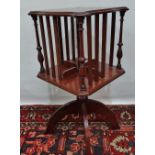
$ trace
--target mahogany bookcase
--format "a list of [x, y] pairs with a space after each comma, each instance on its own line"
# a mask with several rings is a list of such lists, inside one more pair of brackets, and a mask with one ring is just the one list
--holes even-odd
[[[108, 109], [104, 104], [94, 100], [88, 99], [88, 96], [92, 94], [125, 73], [125, 72], [121, 65], [122, 51], [123, 42], [122, 41], [124, 13], [129, 9], [126, 7], [114, 7], [112, 8], [80, 8], [58, 9], [39, 11], [32, 11], [28, 13], [32, 18], [34, 22], [38, 55], [38, 60], [40, 64], [40, 70], [37, 77], [45, 81], [69, 92], [77, 96], [77, 99], [66, 104], [53, 113], [48, 124], [46, 133], [54, 133], [56, 123], [60, 121], [65, 115], [73, 113], [77, 114], [78, 113], [83, 116], [83, 120], [85, 132], [85, 138], [87, 149], [87, 154], [92, 154], [89, 146], [89, 125], [88, 114], [92, 113], [100, 113], [102, 116], [102, 121], [107, 122], [111, 129], [118, 129], [119, 126], [113, 112]], [[108, 19], [111, 23], [110, 30], [110, 45], [109, 43], [110, 51], [107, 50], [107, 31]], [[115, 50], [115, 43], [116, 37], [115, 35], [118, 30], [119, 35], [117, 43], [118, 47]], [[120, 16], [118, 21], [120, 26], [116, 30], [117, 14]], [[114, 65], [114, 58], [115, 54], [117, 59], [117, 64]]]

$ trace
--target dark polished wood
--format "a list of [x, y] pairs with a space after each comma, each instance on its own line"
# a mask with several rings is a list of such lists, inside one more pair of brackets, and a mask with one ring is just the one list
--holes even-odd
[[[102, 120], [96, 120], [101, 121], [108, 123], [110, 129], [114, 130], [119, 128], [117, 121], [113, 112], [108, 109], [105, 105], [97, 101], [88, 99], [88, 96], [94, 93], [109, 83], [113, 81], [118, 78], [125, 73], [124, 69], [122, 68], [121, 61], [123, 53], [122, 51], [123, 23], [125, 12], [129, 9], [126, 7], [115, 7], [113, 8], [79, 8], [50, 10], [44, 11], [32, 11], [28, 14], [33, 18], [35, 29], [37, 46], [38, 56], [38, 60], [40, 64], [40, 70], [37, 76], [41, 79], [62, 89], [77, 96], [77, 100], [69, 102], [63, 106], [53, 113], [49, 121], [46, 132], [49, 134], [54, 133], [56, 124], [61, 121], [64, 116], [70, 114], [78, 114], [82, 115], [85, 135], [86, 149], [86, 155], [93, 155], [92, 150], [89, 139], [90, 139], [90, 132], [88, 115], [92, 113], [100, 114], [102, 116]], [[114, 64], [115, 38], [117, 17], [117, 12], [121, 14], [118, 45], [117, 56], [118, 61], [116, 65]], [[112, 14], [111, 19], [110, 47], [110, 51], [107, 50], [107, 32], [108, 14]], [[86, 39], [87, 40], [88, 54], [86, 54], [86, 50], [84, 47], [84, 28], [87, 32]], [[70, 34], [69, 29], [69, 25], [71, 28], [71, 44], [69, 39]], [[92, 26], [95, 30], [95, 36], [92, 35]], [[51, 24], [50, 18], [54, 19], [53, 20], [53, 27], [52, 29]], [[38, 17], [39, 21], [40, 30], [38, 29], [37, 22]], [[101, 24], [99, 16], [104, 17]], [[96, 48], [92, 49], [92, 42], [94, 42], [95, 47]], [[42, 48], [40, 42], [42, 39], [43, 53], [42, 55]], [[109, 57], [106, 61], [106, 56], [109, 51]], [[64, 31], [64, 37], [62, 37], [62, 28]], [[102, 32], [100, 32], [100, 23], [102, 27]], [[61, 19], [64, 18], [64, 22], [62, 25]], [[86, 20], [86, 28], [84, 25], [84, 20]], [[91, 16], [95, 17], [94, 23]], [[100, 51], [100, 42], [102, 47], [101, 52]], [[55, 42], [55, 49], [54, 51], [53, 46]], [[63, 49], [65, 43], [66, 50]], [[43, 28], [46, 24], [47, 29]], [[61, 154], [61, 149], [58, 153]], [[47, 34], [47, 39], [45, 35], [45, 34]], [[70, 44], [72, 47], [70, 49]], [[69, 19], [71, 19], [69, 23]], [[95, 25], [91, 24], [95, 23]]]
[[126, 7], [116, 7], [106, 8], [92, 7], [94, 8], [88, 7], [77, 7], [79, 8], [75, 7], [77, 8], [73, 8], [57, 9], [46, 10], [40, 11], [33, 11], [29, 12], [29, 15], [43, 15], [47, 16], [45, 15], [56, 16], [86, 16], [98, 14], [104, 13], [108, 13], [122, 11], [126, 11], [129, 9]]
[[37, 17], [36, 15], [33, 15], [31, 16], [34, 22], [35, 31], [36, 37], [37, 47], [36, 48], [38, 52], [38, 60], [40, 64], [40, 73], [44, 73], [45, 71], [44, 64], [43, 66], [44, 59], [43, 55], [41, 49], [42, 51], [42, 48], [40, 44], [39, 34], [38, 30]]
[[102, 32], [102, 58], [101, 63], [102, 61], [101, 72], [101, 76], [104, 77], [105, 75], [105, 70], [106, 56], [106, 50], [107, 36], [107, 14], [105, 13], [104, 12], [103, 17]]
[[123, 24], [124, 18], [123, 20], [125, 13], [125, 11], [120, 11], [120, 18], [121, 16], [120, 23], [120, 29], [119, 38], [118, 47], [117, 56], [118, 60], [117, 67], [119, 69], [121, 69], [121, 59], [123, 54], [122, 49], [123, 44], [122, 41], [123, 28]]
[[81, 92], [85, 92], [87, 88], [85, 82], [86, 73], [85, 60], [84, 53], [83, 38], [83, 27], [84, 17], [77, 17], [77, 32], [78, 30], [77, 37], [79, 42], [78, 45], [78, 49], [80, 49], [79, 54], [78, 60], [79, 68], [79, 80], [80, 90]]
[[61, 58], [61, 64], [63, 64], [64, 60], [63, 49], [62, 36], [61, 23], [61, 19], [62, 18], [58, 17], [58, 27], [59, 41], [60, 50]]
[[92, 85], [92, 75], [91, 77], [92, 73], [92, 45], [91, 47], [92, 41], [92, 32], [91, 28], [92, 30], [91, 21], [91, 16], [88, 16], [87, 19], [87, 37], [88, 51], [88, 73], [89, 81], [89, 85]]
[[48, 33], [49, 48], [50, 50], [50, 59], [52, 72], [52, 76], [55, 77], [55, 64], [54, 57], [53, 48], [52, 39], [51, 28], [49, 16], [46, 16], [47, 27]]
[[53, 113], [49, 121], [45, 135], [46, 134], [51, 134], [55, 133], [55, 129], [57, 122], [60, 122], [66, 115], [73, 114], [79, 114], [83, 116], [83, 120], [85, 136], [86, 151], [86, 155], [93, 155], [90, 143], [90, 135], [89, 122], [88, 115], [92, 113], [98, 114], [102, 115], [102, 122], [108, 123], [109, 129], [114, 130], [119, 129], [119, 126], [115, 117], [114, 113], [109, 109], [102, 103], [97, 101], [85, 98], [77, 98], [79, 99], [70, 102], [61, 107]]
[[72, 60], [76, 61], [75, 60], [75, 33], [74, 35], [75, 31], [75, 27], [74, 29], [75, 24], [74, 21], [74, 17], [71, 17], [71, 30], [72, 44]]
[[78, 30], [77, 28], [78, 26], [77, 18], [75, 18], [76, 31], [76, 37], [77, 49], [77, 58], [78, 58], [80, 54], [79, 55], [80, 50], [79, 47], [79, 43]]
[[84, 17], [77, 17], [77, 33], [78, 31], [77, 36], [79, 42], [78, 43], [78, 49], [80, 49], [79, 52], [79, 58], [82, 57], [84, 57], [84, 53], [83, 42], [83, 27]]
[[68, 31], [68, 20], [67, 16], [64, 17], [65, 29], [65, 36], [66, 46], [66, 50], [67, 60], [70, 60], [70, 56], [69, 45], [69, 39], [68, 34], [69, 36]]
[[61, 48], [60, 43], [61, 45], [60, 41], [60, 37], [59, 26], [58, 22], [59, 24], [58, 20], [60, 19], [57, 17], [53, 17], [54, 30], [55, 38], [56, 51], [57, 65], [58, 66], [57, 69], [57, 75], [59, 79], [63, 78], [61, 76], [62, 69], [61, 71], [61, 64], [62, 66], [61, 62], [62, 58], [61, 60], [62, 56], [61, 58]]
[[[126, 72], [122, 69], [117, 69], [115, 66], [111, 67], [108, 65], [106, 65], [105, 70], [105, 76], [106, 77], [102, 78], [98, 75], [99, 76], [99, 80], [97, 82], [95, 81], [92, 82], [92, 85], [90, 85], [88, 84], [88, 80], [85, 76], [86, 86], [87, 90], [85, 91], [80, 91], [80, 78], [78, 74], [79, 73], [72, 74], [67, 78], [59, 80], [58, 75], [58, 74], [56, 71], [56, 78], [53, 78], [49, 76], [45, 73], [39, 73], [38, 76], [41, 79], [45, 81], [55, 85], [56, 86], [69, 92], [77, 96], [86, 95], [90, 95], [92, 94], [103, 87], [104, 86], [111, 82]], [[100, 67], [98, 68], [101, 68], [101, 63], [99, 65]], [[55, 70], [57, 71], [57, 67], [57, 65]]]
[[116, 21], [116, 14], [114, 11], [112, 14], [111, 28], [111, 36], [110, 49], [109, 65], [112, 66], [113, 66], [113, 62], [114, 50], [115, 36], [115, 27], [116, 23], [115, 25]]
[[[104, 117], [102, 117], [102, 121], [107, 122], [109, 126], [109, 128], [114, 130], [115, 129], [119, 129], [119, 125], [118, 124], [115, 116], [113, 112], [109, 109], [102, 103], [98, 101], [86, 98], [79, 98], [76, 100], [72, 101], [68, 103], [67, 103], [55, 111], [52, 115], [49, 121], [47, 128], [46, 133], [54, 133], [55, 129], [56, 123], [61, 122], [65, 115], [74, 114], [82, 114], [83, 116], [83, 118], [84, 128], [86, 132], [89, 130], [89, 125], [88, 114], [94, 113], [96, 114], [100, 114]], [[98, 121], [100, 121], [99, 118]], [[90, 135], [85, 135], [88, 136]], [[94, 110], [95, 108], [95, 112]]]
[[42, 16], [39, 16], [40, 27], [41, 33], [42, 42], [44, 55], [45, 61], [46, 71], [48, 75], [49, 73], [49, 64], [48, 60], [47, 49], [45, 35], [44, 25]]
[[[99, 73], [99, 69], [98, 71], [99, 66], [98, 68], [99, 62], [98, 64], [99, 60], [99, 15], [98, 13], [95, 17], [95, 57], [96, 65], [95, 63], [96, 67], [95, 65], [96, 69], [96, 75], [100, 74]], [[95, 76], [95, 78], [98, 82], [98, 76]]]

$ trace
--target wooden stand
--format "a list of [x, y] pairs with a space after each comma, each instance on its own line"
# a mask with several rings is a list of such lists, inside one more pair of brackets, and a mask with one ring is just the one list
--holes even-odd
[[[83, 116], [83, 122], [85, 131], [86, 149], [88, 155], [92, 155], [89, 142], [89, 129], [88, 114], [92, 113], [92, 112], [101, 114], [104, 121], [110, 123], [110, 129], [118, 129], [119, 126], [113, 113], [103, 104], [97, 101], [88, 99], [88, 96], [92, 94], [104, 86], [111, 82], [125, 73], [121, 65], [122, 51], [122, 45], [123, 23], [125, 12], [129, 9], [126, 7], [116, 7], [114, 8], [82, 8], [62, 9], [42, 11], [31, 11], [30, 14], [34, 22], [38, 55], [38, 60], [40, 64], [40, 71], [38, 74], [39, 78], [71, 93], [77, 96], [77, 100], [69, 102], [56, 111], [52, 116], [48, 124], [46, 134], [54, 133], [56, 124], [66, 115], [73, 113], [78, 113]], [[117, 54], [117, 66], [113, 65], [115, 45], [116, 17], [117, 11], [120, 15], [120, 24], [118, 45]], [[107, 32], [108, 14], [112, 15], [111, 17], [110, 46], [109, 57], [107, 61]], [[95, 46], [92, 50], [92, 45], [93, 41]], [[83, 47], [87, 44], [87, 50]], [[94, 28], [94, 38], [92, 28]], [[102, 30], [100, 30], [100, 26], [102, 26]], [[100, 42], [101, 44], [101, 51], [100, 48]], [[56, 48], [53, 48], [54, 44]]]
[[115, 129], [119, 129], [119, 126], [115, 117], [114, 113], [110, 110], [103, 104], [100, 102], [93, 100], [89, 99], [86, 97], [78, 97], [77, 100], [72, 101], [68, 103], [61, 107], [53, 113], [50, 119], [47, 127], [46, 134], [54, 134], [55, 132], [55, 127], [58, 122], [66, 115], [71, 114], [79, 114], [83, 116], [84, 131], [85, 135], [85, 139], [87, 155], [93, 155], [91, 149], [90, 140], [89, 142], [90, 136], [90, 131], [88, 117], [89, 114], [93, 113], [102, 115], [102, 121], [107, 122], [109, 126], [109, 122], [110, 124], [110, 129], [115, 130]]

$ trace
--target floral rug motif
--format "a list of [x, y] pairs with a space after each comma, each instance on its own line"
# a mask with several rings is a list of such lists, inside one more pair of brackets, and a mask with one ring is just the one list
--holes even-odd
[[[44, 134], [46, 129], [47, 123], [51, 115], [56, 109], [61, 106], [55, 105], [34, 105], [30, 106], [26, 105], [27, 106], [21, 106], [20, 124], [21, 124], [20, 128], [21, 136], [20, 142], [21, 148], [21, 155], [85, 155], [85, 151], [86, 145], [84, 139], [84, 130], [83, 125], [80, 121], [82, 118], [78, 114], [74, 115], [73, 114], [65, 116], [56, 126], [56, 133], [53, 135]], [[88, 116], [90, 123], [90, 138], [91, 150], [94, 155], [135, 155], [135, 137], [134, 139], [135, 131], [135, 109], [134, 105], [107, 105], [115, 114], [120, 126], [120, 130], [112, 130], [108, 129], [108, 124], [102, 122], [98, 122], [98, 118], [101, 117], [93, 113]], [[74, 123], [75, 120], [80, 120], [79, 123]]]

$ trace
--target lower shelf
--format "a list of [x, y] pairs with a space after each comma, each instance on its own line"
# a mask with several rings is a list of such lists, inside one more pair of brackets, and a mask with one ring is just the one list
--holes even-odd
[[80, 89], [80, 79], [78, 74], [71, 75], [70, 77], [63, 79], [59, 80], [57, 76], [54, 79], [52, 76], [45, 73], [40, 73], [38, 74], [38, 78], [39, 78], [56, 86], [64, 90], [77, 96], [90, 95], [97, 91], [98, 90], [112, 81], [119, 77], [126, 72], [122, 69], [119, 69], [116, 67], [115, 66], [111, 67], [108, 65], [106, 65], [105, 70], [105, 77], [101, 78], [100, 75], [98, 81], [93, 80], [92, 85], [89, 85], [88, 83], [88, 79], [89, 78], [85, 77], [85, 82], [87, 90], [81, 92]]

